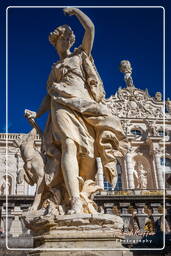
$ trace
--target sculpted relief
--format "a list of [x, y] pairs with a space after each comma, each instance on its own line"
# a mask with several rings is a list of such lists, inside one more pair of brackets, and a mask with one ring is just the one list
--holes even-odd
[[118, 116], [119, 117], [126, 117], [130, 118], [134, 117], [139, 118], [156, 118], [163, 119], [164, 114], [162, 101], [158, 101], [154, 102], [152, 97], [149, 97], [146, 93], [146, 91], [141, 90], [130, 86], [130, 87], [119, 89], [117, 93], [113, 96], [108, 99], [105, 100], [107, 104], [111, 110], [113, 114]]
[[157, 92], [154, 98], [150, 97], [147, 90], [141, 90], [135, 87], [133, 82], [132, 75], [132, 70], [131, 63], [127, 60], [123, 60], [120, 64], [120, 71], [124, 73], [124, 78], [126, 86], [126, 88], [119, 88], [116, 94], [107, 99], [104, 100], [111, 110], [114, 116], [115, 115], [116, 115], [121, 118], [130, 118], [134, 117], [139, 118], [154, 118], [163, 119], [164, 115], [162, 97], [161, 93]]
[[12, 191], [12, 180], [11, 176], [7, 175], [9, 176], [4, 175], [2, 178], [1, 182], [0, 183], [0, 195], [10, 195]]
[[134, 174], [134, 180], [135, 188], [138, 189], [147, 189], [147, 171], [144, 167], [143, 164], [137, 164], [139, 165], [135, 166], [133, 174]]
[[[80, 21], [85, 30], [82, 44], [72, 52], [70, 50], [75, 41], [75, 35], [71, 28], [67, 25], [63, 25], [56, 28], [49, 36], [49, 41], [56, 50], [59, 56], [59, 60], [53, 65], [47, 83], [47, 94], [43, 100], [37, 112], [26, 110], [25, 115], [34, 127], [30, 133], [17, 141], [24, 163], [24, 173], [20, 174], [30, 185], [37, 184], [36, 195], [31, 211], [37, 211], [43, 208], [45, 212], [55, 212], [56, 215], [86, 213], [97, 213], [97, 209], [96, 204], [92, 200], [94, 193], [102, 189], [94, 183], [97, 170], [96, 165], [96, 157], [100, 157], [102, 161], [105, 179], [115, 187], [117, 180], [117, 169], [116, 171], [117, 157], [123, 157], [127, 150], [127, 140], [118, 117], [113, 116], [104, 99], [104, 88], [92, 58], [91, 53], [94, 37], [94, 25], [87, 15], [80, 10], [75, 8], [67, 8], [63, 10], [66, 14], [73, 15]], [[45, 129], [41, 135], [42, 139], [42, 146], [40, 153], [34, 147], [34, 139], [36, 135], [36, 131], [40, 133], [40, 130], [34, 120], [42, 115], [49, 110], [49, 114]]]

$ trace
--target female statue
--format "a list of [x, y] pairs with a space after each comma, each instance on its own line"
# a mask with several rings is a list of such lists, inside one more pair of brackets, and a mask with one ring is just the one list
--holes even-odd
[[[50, 34], [49, 39], [50, 43], [55, 47], [60, 58], [53, 66], [47, 84], [47, 96], [46, 96], [37, 112], [27, 111], [27, 117], [32, 118], [37, 118], [50, 109], [50, 112], [45, 130], [43, 136], [43, 151], [49, 157], [53, 156], [60, 163], [60, 168], [59, 172], [62, 172], [64, 183], [71, 201], [71, 205], [70, 214], [83, 212], [82, 205], [79, 194], [79, 176], [85, 180], [91, 179], [94, 180], [96, 173], [96, 157], [100, 156], [102, 160], [106, 179], [115, 186], [117, 180], [116, 165], [116, 157], [124, 155], [126, 148], [126, 143], [125, 136], [118, 118], [113, 116], [107, 106], [103, 103], [104, 93], [102, 82], [97, 72], [92, 60], [91, 53], [94, 37], [94, 26], [92, 22], [81, 10], [74, 8], [67, 8], [63, 11], [70, 15], [75, 15], [83, 26], [85, 30], [85, 32], [81, 46], [71, 52], [70, 49], [75, 41], [74, 33], [68, 25], [59, 26]], [[48, 168], [46, 164], [45, 171]]]

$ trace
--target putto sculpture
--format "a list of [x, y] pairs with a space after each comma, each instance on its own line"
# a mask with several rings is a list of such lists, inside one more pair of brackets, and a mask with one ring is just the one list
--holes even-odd
[[[58, 26], [49, 36], [49, 41], [55, 48], [60, 58], [53, 66], [47, 82], [47, 94], [43, 100], [38, 111], [34, 112], [29, 110], [25, 110], [25, 116], [30, 120], [37, 130], [39, 130], [34, 120], [49, 110], [49, 115], [45, 129], [42, 135], [42, 142], [41, 153], [36, 157], [41, 157], [43, 165], [43, 178], [37, 178], [34, 182], [38, 183], [36, 193], [36, 197], [32, 210], [48, 212], [54, 212], [58, 215], [66, 214], [73, 215], [71, 214], [97, 213], [97, 208], [92, 199], [94, 193], [102, 189], [94, 183], [97, 170], [96, 165], [96, 157], [101, 157], [103, 166], [105, 178], [115, 187], [117, 180], [117, 171], [116, 169], [117, 157], [122, 157], [126, 153], [127, 147], [127, 141], [120, 122], [119, 118], [113, 115], [103, 100], [105, 95], [102, 81], [97, 71], [92, 58], [91, 53], [94, 37], [94, 26], [91, 20], [81, 10], [74, 8], [66, 8], [63, 13], [76, 16], [84, 28], [85, 32], [81, 45], [72, 52], [70, 50], [75, 41], [75, 35], [71, 28], [67, 25]], [[23, 158], [25, 162], [25, 171], [28, 177], [31, 169], [35, 176], [39, 173], [39, 165], [29, 169], [29, 164], [23, 153]], [[27, 141], [32, 138], [29, 134]], [[26, 147], [27, 150], [34, 150]], [[41, 200], [40, 197], [40, 189], [41, 191]]]

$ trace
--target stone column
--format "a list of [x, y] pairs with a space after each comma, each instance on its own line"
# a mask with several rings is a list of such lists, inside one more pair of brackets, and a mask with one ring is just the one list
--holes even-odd
[[104, 182], [103, 169], [102, 162], [100, 157], [98, 157], [96, 158], [97, 164], [97, 183], [103, 190], [104, 188]]
[[128, 151], [127, 155], [126, 156], [127, 173], [128, 175], [128, 187], [129, 189], [133, 189], [135, 188], [134, 183], [133, 170], [132, 159], [131, 155], [131, 151]]
[[15, 192], [16, 196], [18, 193], [18, 186], [17, 177], [19, 172], [20, 166], [19, 164], [20, 160], [20, 154], [18, 151], [15, 155], [17, 164], [17, 168], [16, 177], [16, 183]]
[[163, 189], [164, 187], [163, 172], [162, 167], [160, 163], [160, 156], [161, 158], [159, 151], [155, 151], [154, 153], [154, 157], [155, 161], [157, 174], [158, 178], [158, 181], [159, 189]]

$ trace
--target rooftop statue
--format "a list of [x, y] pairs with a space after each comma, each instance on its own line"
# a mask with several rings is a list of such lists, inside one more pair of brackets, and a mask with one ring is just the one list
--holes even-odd
[[[85, 29], [85, 33], [81, 45], [72, 52], [70, 50], [75, 41], [75, 35], [71, 28], [67, 25], [58, 26], [49, 36], [49, 41], [55, 48], [59, 56], [59, 60], [53, 65], [47, 83], [47, 94], [43, 100], [37, 112], [26, 110], [24, 115], [35, 124], [34, 119], [38, 118], [49, 110], [49, 115], [45, 129], [42, 135], [42, 146], [41, 153], [44, 164], [44, 179], [40, 179], [44, 187], [44, 203], [39, 203], [38, 210], [49, 202], [48, 192], [54, 195], [50, 205], [59, 204], [64, 210], [55, 212], [64, 212], [64, 214], [91, 213], [96, 212], [96, 208], [95, 203], [91, 200], [92, 194], [101, 189], [94, 183], [97, 170], [96, 165], [96, 157], [101, 157], [106, 179], [115, 187], [117, 181], [116, 158], [122, 156], [126, 153], [127, 143], [119, 118], [112, 115], [111, 111], [103, 101], [104, 97], [104, 90], [103, 85], [95, 66], [91, 54], [94, 38], [94, 25], [87, 15], [80, 10], [75, 8], [66, 8], [63, 12], [69, 15], [74, 15], [80, 22]], [[30, 164], [26, 163], [25, 168]], [[42, 192], [42, 185], [39, 185]]]
[[132, 69], [131, 64], [128, 60], [122, 60], [120, 64], [120, 71], [124, 73], [124, 79], [127, 87], [134, 87], [133, 82], [132, 75], [131, 77], [132, 73]]

